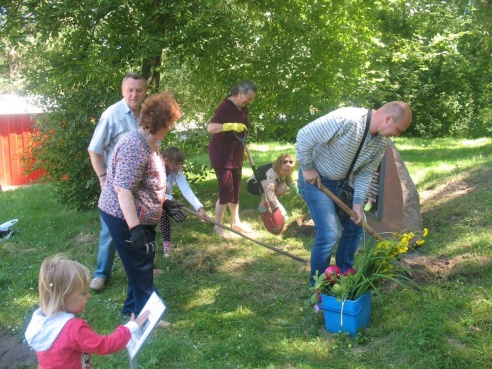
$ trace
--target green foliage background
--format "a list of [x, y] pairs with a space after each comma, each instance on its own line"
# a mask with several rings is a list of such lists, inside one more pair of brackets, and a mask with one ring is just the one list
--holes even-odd
[[[149, 80], [150, 92], [172, 89], [185, 114], [183, 122], [198, 122], [201, 129], [194, 134], [193, 139], [179, 142], [189, 158], [206, 150], [205, 125], [215, 108], [236, 82], [242, 79], [253, 79], [259, 87], [259, 94], [250, 108], [250, 119], [254, 126], [249, 139], [258, 142], [269, 140], [293, 142], [300, 127], [335, 108], [350, 105], [377, 108], [389, 100], [405, 100], [413, 107], [414, 119], [408, 135], [426, 137], [465, 136], [477, 138], [491, 133], [492, 61], [491, 21], [492, 7], [488, 0], [453, 0], [449, 1], [395, 0], [372, 1], [288, 0], [282, 1], [190, 0], [186, 1], [156, 0], [87, 0], [80, 2], [25, 0], [13, 0], [0, 5], [0, 43], [3, 53], [0, 57], [0, 90], [21, 92], [36, 96], [46, 112], [38, 127], [42, 141], [37, 143], [34, 152], [40, 166], [49, 172], [48, 178], [61, 201], [77, 207], [93, 207], [99, 188], [91, 168], [86, 149], [98, 118], [105, 108], [120, 99], [120, 84], [123, 75], [131, 70], [141, 73]], [[203, 174], [205, 168], [195, 165], [189, 167]]]

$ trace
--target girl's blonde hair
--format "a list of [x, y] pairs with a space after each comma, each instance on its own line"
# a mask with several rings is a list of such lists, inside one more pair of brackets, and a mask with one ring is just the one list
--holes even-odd
[[295, 168], [296, 162], [296, 160], [294, 156], [289, 154], [280, 154], [275, 161], [272, 166], [276, 174], [280, 176], [281, 175], [280, 171], [282, 167], [283, 164], [284, 166], [284, 161], [289, 161], [293, 163], [285, 163], [290, 166], [290, 171], [288, 175], [287, 174], [286, 179], [291, 180], [292, 178], [292, 174]]
[[75, 261], [67, 259], [63, 254], [58, 254], [45, 260], [41, 266], [39, 278], [39, 303], [42, 313], [46, 316], [50, 316], [63, 311], [64, 299], [74, 291], [87, 290], [89, 286], [91, 274], [87, 267]]

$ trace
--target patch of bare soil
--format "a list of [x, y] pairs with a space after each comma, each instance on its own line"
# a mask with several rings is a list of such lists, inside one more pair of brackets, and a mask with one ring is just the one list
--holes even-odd
[[[451, 280], [457, 278], [457, 276], [473, 276], [492, 263], [491, 257], [483, 256], [478, 256], [466, 254], [453, 258], [442, 256], [433, 257], [420, 255], [418, 249], [414, 252], [408, 253], [401, 261], [404, 266], [409, 267], [417, 271], [411, 275], [415, 282], [421, 285], [435, 281], [444, 279]], [[438, 210], [439, 206], [448, 201], [468, 194], [477, 190], [482, 190], [489, 186], [492, 180], [492, 170], [477, 170], [469, 173], [467, 177], [448, 182], [442, 185], [420, 192], [421, 210], [424, 215], [428, 215]], [[452, 221], [457, 221], [461, 219], [453, 217], [463, 217], [463, 215], [453, 215]]]
[[422, 285], [440, 280], [454, 280], [460, 276], [465, 277], [474, 277], [479, 275], [481, 271], [492, 263], [492, 259], [487, 256], [478, 256], [470, 254], [466, 254], [453, 258], [442, 256], [432, 257], [434, 256], [422, 256], [415, 252], [405, 254], [405, 257], [401, 258], [400, 262], [404, 267], [413, 269], [415, 271], [411, 273], [411, 277], [417, 284]]
[[34, 351], [30, 348], [26, 342], [19, 342], [19, 336], [2, 331], [0, 331], [0, 369], [20, 369], [37, 368], [37, 359]]
[[489, 185], [492, 180], [492, 169], [485, 169], [487, 170], [471, 171], [466, 178], [460, 178], [429, 189], [419, 192], [420, 200], [423, 214], [424, 213], [431, 211], [442, 203], [442, 201], [447, 201], [467, 194], [471, 192]]
[[297, 218], [290, 223], [283, 232], [283, 235], [286, 237], [306, 236], [310, 236], [314, 237], [314, 223], [308, 214], [304, 216]]

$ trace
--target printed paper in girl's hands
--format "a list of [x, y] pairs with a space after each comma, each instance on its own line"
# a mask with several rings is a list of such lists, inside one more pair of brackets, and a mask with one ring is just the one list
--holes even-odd
[[163, 302], [157, 295], [154, 291], [151, 296], [142, 310], [142, 312], [149, 311], [149, 315], [147, 320], [140, 330], [138, 334], [132, 336], [126, 347], [129, 353], [130, 359], [132, 361], [146, 340], [152, 330], [159, 321], [166, 308]]

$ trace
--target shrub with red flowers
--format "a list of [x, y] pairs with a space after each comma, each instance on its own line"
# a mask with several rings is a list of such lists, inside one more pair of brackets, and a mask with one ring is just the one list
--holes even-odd
[[[416, 235], [412, 232], [407, 233], [394, 233], [390, 239], [383, 239], [379, 241], [372, 239], [361, 249], [355, 255], [354, 267], [346, 270], [343, 274], [338, 266], [329, 266], [321, 275], [317, 272], [313, 278], [315, 283], [310, 289], [312, 293], [310, 303], [316, 305], [321, 299], [321, 294], [336, 297], [338, 301], [349, 300], [356, 300], [369, 290], [373, 290], [378, 293], [378, 288], [384, 280], [391, 280], [403, 287], [416, 284], [408, 277], [409, 270], [402, 267], [398, 260], [398, 256], [408, 251], [410, 242]], [[428, 233], [428, 229], [424, 229], [422, 236], [426, 237]], [[423, 238], [415, 243], [419, 245], [424, 243]]]

